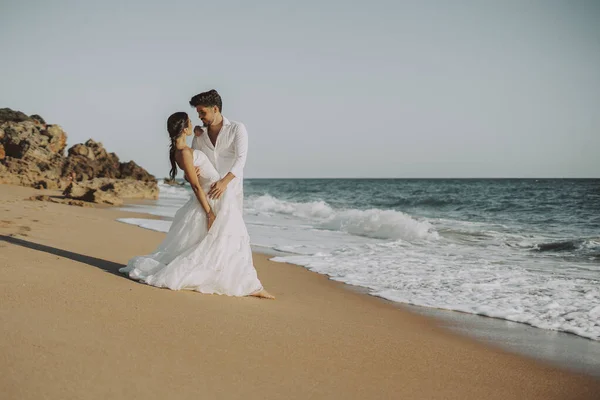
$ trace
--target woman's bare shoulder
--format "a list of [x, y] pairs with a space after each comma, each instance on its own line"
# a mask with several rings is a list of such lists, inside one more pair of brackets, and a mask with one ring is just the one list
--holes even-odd
[[176, 149], [175, 152], [175, 156], [176, 160], [180, 165], [184, 164], [186, 160], [190, 160], [193, 161], [193, 149], [189, 148], [190, 147], [186, 147], [182, 149]]

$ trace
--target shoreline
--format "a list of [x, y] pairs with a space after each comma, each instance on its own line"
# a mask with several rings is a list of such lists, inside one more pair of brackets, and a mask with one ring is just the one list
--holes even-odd
[[[502, 351], [540, 361], [549, 365], [598, 378], [600, 378], [600, 342], [568, 332], [544, 329], [523, 323], [481, 315], [446, 309], [429, 307], [393, 301], [370, 293], [368, 288], [331, 279], [329, 275], [311, 271], [323, 276], [332, 281], [343, 285], [345, 289], [371, 297], [390, 305], [411, 313], [433, 319], [438, 326], [448, 331], [493, 347]], [[255, 250], [256, 253], [263, 254], [270, 258], [277, 257], [286, 253]], [[290, 263], [281, 263], [295, 266], [310, 270], [304, 266]]]
[[[398, 302], [370, 293], [368, 288], [333, 279], [325, 273], [315, 272], [335, 282], [342, 283], [346, 289], [372, 297], [413, 313], [435, 319], [439, 325], [448, 330], [516, 355], [525, 356], [558, 367], [600, 378], [600, 342], [589, 338], [572, 333], [558, 330], [548, 330], [524, 323], [498, 318], [448, 309], [430, 307]], [[268, 260], [280, 256], [289, 256], [289, 253], [258, 245], [252, 245], [253, 252], [268, 256]], [[123, 206], [114, 208], [133, 213], [133, 208], [126, 209], [132, 205], [152, 205], [153, 201], [132, 202]], [[152, 219], [172, 220], [168, 217], [161, 217], [154, 214], [146, 214]], [[298, 266], [313, 272], [310, 268], [303, 265], [284, 262], [289, 265]], [[137, 225], [145, 230], [154, 228]]]
[[416, 314], [393, 302], [347, 289], [351, 286], [299, 266], [268, 261], [269, 255], [253, 253], [260, 280], [278, 299], [274, 301], [175, 292], [139, 284], [115, 272], [131, 255], [148, 253], [161, 241], [164, 234], [117, 222], [115, 218], [136, 216], [130, 212], [106, 208], [83, 208], [51, 203], [21, 201], [33, 194], [49, 192], [1, 184], [0, 207], [3, 212], [0, 248], [0, 269], [4, 286], [0, 303], [3, 332], [0, 348], [3, 355], [1, 384], [10, 398], [80, 398], [165, 396], [177, 389], [183, 398], [200, 395], [259, 398], [269, 397], [305, 398], [309, 396], [351, 398], [401, 397], [406, 398], [488, 398], [593, 399], [600, 389], [599, 380], [498, 349], [444, 328], [439, 319]]
[[[370, 293], [368, 288], [333, 279], [329, 275], [313, 271], [303, 265], [283, 262], [283, 264], [299, 267], [326, 277], [330, 281], [342, 284], [344, 288], [377, 299], [393, 306], [412, 313], [434, 319], [438, 325], [449, 331], [491, 346], [503, 351], [537, 360], [556, 367], [591, 376], [600, 379], [600, 342], [568, 332], [548, 330], [523, 323], [497, 318], [447, 309], [430, 307], [398, 302]], [[171, 221], [173, 218], [142, 212], [132, 211], [131, 206], [153, 206], [156, 200], [140, 199], [125, 199], [123, 205], [119, 206], [96, 204], [96, 208], [111, 209], [126, 213], [128, 218]], [[270, 262], [273, 257], [290, 255], [288, 253], [257, 245], [252, 245], [252, 253], [265, 255]], [[142, 229], [154, 229], [137, 225]], [[120, 223], [129, 224], [118, 218]]]
[[548, 330], [521, 323], [490, 317], [450, 310], [439, 309], [403, 304], [408, 310], [418, 314], [435, 318], [441, 326], [448, 330], [465, 336], [508, 352], [540, 361], [544, 363], [575, 372], [585, 374], [600, 379], [600, 342], [574, 334], [566, 332]]
[[[369, 293], [368, 288], [333, 279], [329, 275], [313, 271], [303, 265], [283, 262], [285, 264], [305, 269], [325, 277], [332, 282], [341, 283], [345, 289], [368, 296], [411, 313], [433, 319], [440, 326], [447, 330], [507, 352], [537, 360], [556, 367], [591, 376], [600, 379], [600, 342], [568, 332], [548, 330], [523, 323], [497, 318], [447, 309], [430, 307], [398, 302]], [[153, 206], [156, 200], [140, 199], [125, 199], [123, 205], [117, 206], [96, 203], [94, 207], [102, 209], [110, 209], [125, 213], [125, 218], [172, 221], [172, 218], [143, 212], [132, 211], [131, 206]], [[273, 257], [290, 255], [290, 254], [259, 245], [252, 245], [252, 253], [266, 256], [270, 262]], [[142, 229], [153, 230], [147, 227], [137, 226]], [[129, 224], [118, 218], [119, 223]], [[574, 348], [580, 350], [573, 353]], [[275, 260], [279, 264], [283, 263]]]

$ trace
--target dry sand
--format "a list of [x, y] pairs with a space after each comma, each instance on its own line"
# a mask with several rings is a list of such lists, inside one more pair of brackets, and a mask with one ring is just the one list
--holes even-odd
[[106, 208], [87, 208], [23, 200], [42, 191], [0, 184], [0, 399], [8, 399], [413, 399], [600, 399], [600, 380], [554, 368], [445, 331], [431, 319], [412, 314], [385, 301], [355, 291], [301, 267], [270, 262], [265, 255], [255, 254], [255, 265], [265, 288], [278, 297], [276, 301], [222, 296], [154, 288], [130, 280], [116, 272], [132, 256], [151, 252], [165, 235], [114, 221], [133, 214]]

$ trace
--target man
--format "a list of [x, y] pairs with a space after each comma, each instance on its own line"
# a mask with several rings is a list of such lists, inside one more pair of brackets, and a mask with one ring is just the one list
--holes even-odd
[[237, 199], [240, 209], [243, 210], [243, 171], [246, 161], [248, 145], [247, 131], [244, 124], [229, 120], [222, 115], [222, 100], [216, 89], [194, 95], [189, 102], [191, 106], [195, 108], [204, 126], [203, 132], [196, 133], [192, 143], [192, 147], [205, 153], [222, 178], [213, 184], [208, 194], [210, 198], [220, 198], [226, 190], [233, 192]]

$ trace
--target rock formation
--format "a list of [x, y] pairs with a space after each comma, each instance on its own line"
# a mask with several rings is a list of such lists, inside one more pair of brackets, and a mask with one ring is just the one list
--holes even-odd
[[156, 182], [127, 179], [95, 178], [90, 180], [76, 181], [69, 184], [63, 192], [64, 197], [75, 199], [98, 203], [102, 203], [114, 205], [121, 205], [124, 199], [154, 199], [158, 198], [159, 191]]
[[64, 161], [63, 155], [66, 144], [66, 134], [58, 125], [46, 125], [41, 117], [31, 118], [20, 112], [4, 108], [0, 110], [0, 182], [37, 187], [41, 185], [47, 188], [56, 188], [61, 176], [61, 172]]
[[29, 115], [3, 107], [0, 111], [0, 183], [7, 183], [46, 189], [60, 189], [66, 187], [64, 195], [68, 198], [99, 203], [120, 204], [124, 198], [133, 199], [137, 198], [154, 199], [158, 197], [157, 179], [133, 161], [122, 163], [116, 154], [107, 152], [102, 144], [91, 139], [82, 144], [76, 144], [68, 149], [66, 157], [64, 154], [67, 141], [67, 135], [60, 126], [47, 124], [40, 115]]

